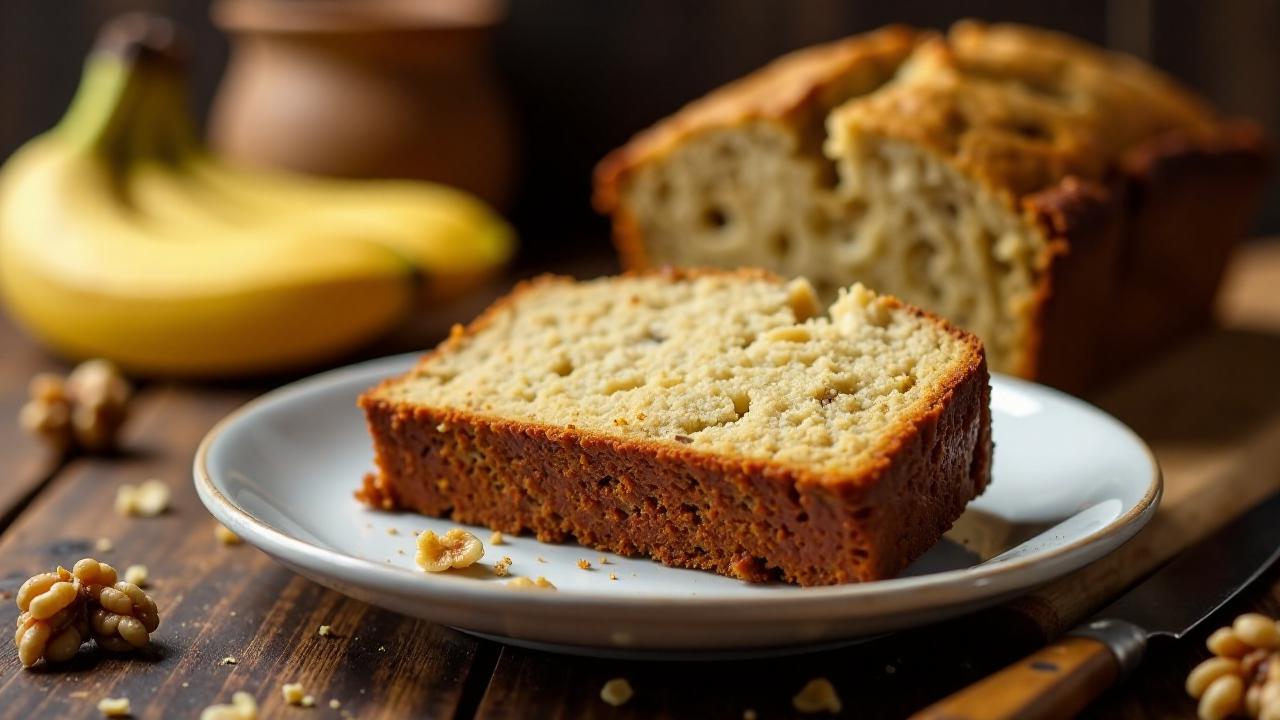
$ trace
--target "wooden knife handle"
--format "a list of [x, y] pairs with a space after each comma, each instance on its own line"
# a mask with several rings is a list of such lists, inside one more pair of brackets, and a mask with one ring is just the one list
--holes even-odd
[[1122, 665], [1107, 644], [1089, 637], [1067, 636], [1002, 670], [959, 691], [912, 716], [916, 720], [1045, 720], [1073, 717], [1119, 678]]

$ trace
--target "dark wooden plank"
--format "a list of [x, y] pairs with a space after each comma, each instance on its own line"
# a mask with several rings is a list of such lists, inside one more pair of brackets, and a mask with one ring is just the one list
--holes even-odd
[[0, 312], [0, 532], [16, 513], [51, 475], [58, 465], [58, 458], [21, 430], [17, 421], [19, 410], [26, 401], [28, 380], [39, 371], [66, 371], [65, 364], [47, 354], [28, 341], [7, 316]]
[[[578, 718], [741, 718], [748, 707], [762, 718], [798, 717], [790, 699], [811, 677], [828, 677], [844, 702], [842, 717], [900, 718], [1001, 667], [1030, 649], [1036, 638], [1021, 636], [992, 616], [921, 629], [842, 650], [799, 656], [756, 660], [670, 663], [578, 658], [503, 647], [490, 688], [481, 702], [478, 717], [486, 720], [526, 717], [528, 708], [540, 708], [539, 717]], [[1195, 705], [1182, 688], [1188, 670], [1209, 655], [1202, 644], [1209, 631], [1228, 623], [1239, 613], [1254, 610], [1280, 616], [1280, 578], [1274, 573], [1183, 641], [1155, 641], [1142, 668], [1131, 680], [1107, 693], [1085, 716], [1092, 718], [1156, 719], [1195, 716]], [[604, 682], [615, 677], [627, 677], [636, 692], [634, 698], [620, 709], [609, 706], [598, 697]]]
[[[828, 677], [844, 702], [842, 717], [900, 718], [999, 668], [1030, 650], [1037, 640], [1033, 633], [1023, 633], [1001, 616], [988, 614], [896, 635], [846, 649], [807, 655], [756, 660], [664, 663], [570, 657], [508, 647], [503, 648], [491, 684], [481, 702], [477, 716], [486, 720], [524, 717], [522, 709], [541, 708], [545, 717], [578, 718], [740, 718], [747, 707], [763, 718], [797, 716], [790, 699], [810, 678]], [[1156, 719], [1195, 716], [1195, 704], [1182, 689], [1188, 671], [1208, 655], [1203, 642], [1212, 630], [1227, 624], [1238, 614], [1255, 610], [1280, 618], [1280, 572], [1278, 568], [1182, 641], [1156, 640], [1135, 677], [1104, 695], [1086, 716], [1090, 718]], [[598, 695], [605, 682], [614, 677], [626, 677], [635, 689], [635, 698], [619, 709], [605, 704]]]
[[[978, 616], [918, 629], [828, 651], [800, 655], [739, 659], [664, 662], [568, 657], [504, 646], [491, 683], [476, 716], [486, 720], [521, 717], [521, 708], [538, 707], [548, 717], [577, 718], [607, 717], [612, 718], [741, 718], [746, 710], [754, 710], [760, 718], [797, 717], [791, 699], [810, 680], [824, 676], [833, 684], [844, 705], [842, 717], [873, 718], [900, 718], [1030, 651], [1039, 642], [1035, 631], [1023, 618], [994, 610]], [[609, 707], [599, 696], [604, 683], [615, 676], [627, 678], [636, 693], [632, 700], [620, 708]]]
[[[224, 388], [193, 389], [166, 385], [146, 389], [137, 400], [135, 421], [127, 429], [126, 454], [114, 459], [79, 459], [69, 464], [0, 539], [0, 591], [13, 592], [28, 575], [93, 554], [121, 569], [136, 562], [149, 566], [152, 595], [160, 605], [162, 621], [151, 651], [123, 659], [85, 651], [68, 669], [21, 670], [11, 649], [0, 653], [0, 717], [96, 717], [95, 705], [101, 697], [128, 696], [138, 718], [194, 717], [208, 704], [228, 701], [236, 689], [256, 695], [267, 718], [277, 716], [283, 703], [281, 685], [300, 681], [316, 698], [323, 716], [336, 717], [327, 702], [336, 697], [344, 709], [359, 718], [448, 717], [457, 706], [480, 643], [456, 632], [372, 608], [326, 590], [287, 571], [250, 546], [221, 546], [213, 535], [214, 523], [197, 500], [190, 477], [190, 462], [199, 439], [214, 422], [250, 396], [247, 391]], [[173, 489], [172, 511], [156, 519], [121, 518], [111, 508], [118, 484], [161, 478]], [[10, 599], [0, 605], [0, 627], [12, 627], [18, 610]], [[113, 540], [115, 550], [100, 554], [92, 547], [99, 536]], [[332, 625], [334, 636], [317, 636], [319, 624]], [[237, 657], [237, 665], [218, 665], [220, 658]]]

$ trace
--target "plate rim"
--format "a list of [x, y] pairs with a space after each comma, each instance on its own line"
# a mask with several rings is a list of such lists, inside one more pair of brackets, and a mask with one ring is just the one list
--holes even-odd
[[[685, 621], [702, 614], [714, 615], [729, 610], [739, 613], [767, 611], [771, 618], [781, 609], [802, 613], [837, 602], [856, 609], [859, 599], [892, 597], [960, 587], [979, 588], [993, 596], [1019, 589], [1028, 590], [1097, 560], [1135, 535], [1153, 517], [1163, 493], [1162, 469], [1150, 447], [1126, 424], [1100, 408], [1054, 388], [995, 372], [991, 379], [1024, 391], [1043, 392], [1113, 421], [1145, 455], [1151, 471], [1143, 496], [1123, 514], [1086, 536], [1060, 546], [999, 563], [876, 581], [812, 587], [789, 586], [769, 595], [694, 595], [673, 597], [614, 595], [568, 588], [552, 593], [522, 593], [518, 596], [526, 607], [554, 610], [681, 610]], [[279, 530], [238, 506], [218, 488], [208, 467], [209, 454], [225, 431], [265, 405], [312, 392], [347, 376], [365, 372], [400, 372], [423, 353], [411, 352], [363, 361], [301, 378], [253, 398], [218, 421], [201, 440], [193, 460], [193, 475], [198, 495], [211, 514], [262, 551], [329, 576], [338, 568], [359, 574], [359, 584], [400, 595], [431, 596], [434, 602], [504, 603], [514, 596], [504, 585], [441, 574], [421, 574], [314, 544]], [[967, 594], [950, 600], [900, 607], [903, 612], [975, 600]], [[1093, 556], [1075, 563], [1082, 554]], [[1073, 566], [1060, 572], [1062, 564]]]

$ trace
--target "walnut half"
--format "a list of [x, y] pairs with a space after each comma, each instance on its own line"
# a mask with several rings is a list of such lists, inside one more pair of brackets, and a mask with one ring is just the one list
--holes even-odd
[[84, 584], [84, 591], [90, 602], [90, 626], [95, 642], [104, 649], [117, 652], [127, 651], [146, 646], [149, 642], [149, 634], [157, 628], [159, 623], [158, 609], [154, 601], [135, 584], [118, 580], [117, 572], [111, 565], [87, 558], [76, 563], [72, 572]]
[[441, 572], [453, 568], [466, 568], [480, 560], [484, 553], [483, 543], [472, 534], [459, 528], [455, 528], [440, 536], [431, 531], [424, 531], [418, 536], [416, 562], [419, 567], [428, 572]]
[[115, 447], [118, 433], [126, 418], [132, 389], [118, 368], [107, 360], [95, 359], [80, 363], [65, 379], [55, 373], [42, 373], [35, 376], [29, 384], [29, 400], [20, 411], [19, 422], [26, 431], [42, 440], [57, 452], [64, 453], [76, 447], [92, 453], [109, 451]]
[[159, 626], [159, 614], [155, 602], [135, 584], [119, 581], [114, 567], [87, 557], [76, 563], [70, 572], [61, 566], [54, 572], [34, 575], [21, 586], [16, 599], [20, 612], [15, 639], [21, 663], [27, 668], [42, 660], [56, 662], [69, 659], [75, 655], [83, 643], [92, 637], [100, 648], [115, 651], [126, 651], [148, 645], [150, 633]]
[[20, 661], [24, 667], [31, 667], [42, 659], [48, 662], [60, 662], [72, 658], [89, 635], [86, 613], [86, 601], [80, 580], [60, 566], [55, 572], [39, 574], [28, 579], [19, 589], [16, 600], [20, 611], [15, 638]]

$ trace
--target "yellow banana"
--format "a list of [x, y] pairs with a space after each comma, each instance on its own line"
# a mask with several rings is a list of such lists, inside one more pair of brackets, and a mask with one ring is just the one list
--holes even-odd
[[13, 316], [35, 336], [69, 356], [105, 356], [136, 372], [208, 376], [279, 370], [332, 358], [384, 333], [409, 314], [427, 284], [442, 288], [469, 282], [501, 265], [513, 251], [509, 227], [475, 199], [424, 183], [332, 181], [230, 168], [203, 153], [180, 103], [181, 80], [173, 61], [149, 44], [146, 24], [133, 30], [127, 51], [94, 52], [72, 107], [57, 127], [21, 148], [0, 170], [0, 294]]
[[403, 258], [377, 244], [350, 238], [264, 237], [258, 234], [159, 235], [114, 199], [102, 165], [51, 142], [31, 144], [9, 161], [0, 193], [0, 289], [12, 315], [42, 341], [70, 356], [107, 356], [133, 371], [154, 374], [213, 375], [274, 370], [329, 358], [379, 336], [400, 321], [410, 309], [415, 291], [413, 269]]
[[508, 261], [515, 247], [511, 230], [505, 223], [495, 221], [491, 212], [473, 197], [444, 187], [406, 181], [343, 181], [307, 178], [301, 183], [265, 172], [241, 171], [212, 163], [193, 163], [191, 173], [263, 216], [283, 218], [306, 217], [308, 223], [370, 239], [404, 256], [423, 273], [422, 300], [431, 304], [460, 294], [480, 284]]
[[[448, 187], [416, 181], [394, 180], [342, 180], [266, 170], [241, 168], [207, 154], [194, 139], [188, 123], [171, 123], [156, 134], [164, 161], [153, 163], [150, 169], [138, 169], [145, 177], [134, 177], [140, 203], [154, 192], [170, 197], [184, 192], [194, 204], [229, 223], [270, 224], [282, 231], [318, 228], [367, 238], [401, 253], [426, 275], [425, 288], [446, 282], [457, 289], [460, 279], [481, 277], [508, 261], [515, 247], [511, 229], [477, 198]], [[151, 85], [149, 97], [160, 117], [184, 117], [181, 86], [171, 75], [158, 77]], [[180, 188], [160, 189], [169, 176]]]
[[511, 230], [473, 197], [446, 188], [410, 181], [333, 181], [257, 171], [231, 169], [221, 163], [189, 159], [177, 168], [160, 162], [135, 167], [129, 174], [130, 193], [145, 215], [176, 221], [203, 213], [207, 220], [230, 228], [254, 226], [280, 233], [310, 234], [316, 232], [365, 238], [405, 257], [424, 275], [423, 286], [429, 297], [446, 297], [445, 286], [454, 292], [502, 267], [514, 249]]

